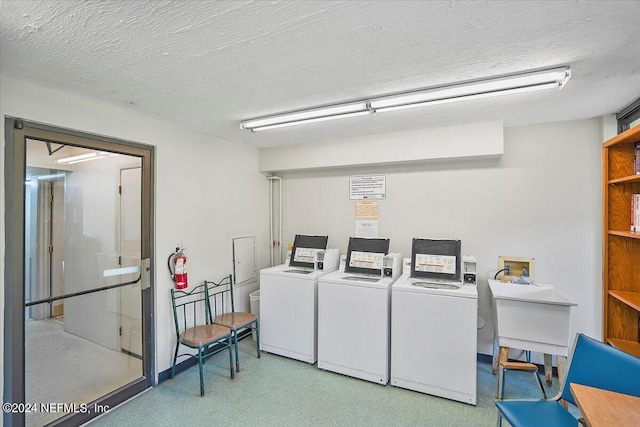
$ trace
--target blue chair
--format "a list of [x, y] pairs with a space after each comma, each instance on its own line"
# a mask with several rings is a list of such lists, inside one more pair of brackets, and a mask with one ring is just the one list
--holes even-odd
[[[210, 320], [210, 314], [209, 301], [206, 286], [200, 285], [189, 291], [171, 289], [171, 297], [176, 337], [176, 345], [171, 373], [171, 379], [175, 374], [177, 358], [184, 356], [197, 358], [199, 366], [200, 382], [200, 397], [204, 396], [203, 365], [207, 358], [220, 351], [228, 349], [229, 355], [230, 375], [233, 380], [234, 374], [231, 345], [232, 339], [230, 328], [213, 324]], [[178, 354], [180, 344], [197, 350], [197, 356], [192, 354]], [[198, 317], [203, 317], [203, 321], [198, 321]]]
[[498, 409], [498, 426], [501, 426], [503, 416], [513, 427], [540, 426], [574, 426], [578, 425], [578, 420], [560, 404], [560, 399], [577, 406], [570, 390], [570, 383], [580, 384], [634, 396], [640, 397], [640, 359], [620, 350], [588, 337], [582, 334], [578, 334], [574, 344], [565, 379], [563, 388], [559, 394], [550, 400], [506, 400], [495, 402]]

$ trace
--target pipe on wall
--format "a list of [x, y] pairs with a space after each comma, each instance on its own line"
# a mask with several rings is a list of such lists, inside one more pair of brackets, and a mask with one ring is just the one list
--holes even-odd
[[273, 259], [273, 218], [272, 220], [273, 214], [273, 197], [272, 180], [267, 177], [269, 185], [269, 236], [270, 258], [270, 266], [274, 266]]
[[[268, 176], [269, 184], [269, 219], [270, 241], [270, 263], [272, 267], [274, 264], [274, 246], [278, 246], [278, 264], [276, 265], [282, 264], [282, 209], [283, 205], [282, 192], [282, 178], [275, 176]], [[278, 216], [279, 220], [278, 233], [278, 242], [274, 241], [273, 224], [273, 181], [278, 181], [279, 189], [278, 188], [279, 207]]]

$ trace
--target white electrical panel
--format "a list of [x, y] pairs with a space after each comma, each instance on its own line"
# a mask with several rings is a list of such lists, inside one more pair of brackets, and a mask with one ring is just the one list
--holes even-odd
[[234, 282], [236, 285], [240, 285], [246, 282], [250, 282], [256, 279], [255, 241], [255, 236], [244, 236], [240, 237], [236, 237], [232, 239], [233, 267]]

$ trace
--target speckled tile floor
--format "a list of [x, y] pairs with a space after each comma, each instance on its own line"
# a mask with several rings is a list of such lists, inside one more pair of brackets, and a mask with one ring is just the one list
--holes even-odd
[[[477, 405], [473, 406], [390, 386], [384, 386], [321, 370], [313, 365], [266, 353], [259, 360], [255, 356], [255, 343], [248, 337], [241, 342], [241, 370], [232, 381], [228, 375], [228, 360], [225, 352], [213, 356], [205, 365], [205, 397], [199, 397], [198, 367], [194, 366], [92, 422], [90, 427], [107, 426], [176, 426], [181, 425], [204, 426], [302, 426], [306, 427], [355, 426], [495, 426], [497, 417], [494, 400], [497, 379], [491, 372], [491, 365], [478, 363]], [[538, 398], [539, 394], [532, 375], [510, 371], [505, 395], [511, 398]], [[557, 378], [547, 392], [550, 397], [557, 393]]]

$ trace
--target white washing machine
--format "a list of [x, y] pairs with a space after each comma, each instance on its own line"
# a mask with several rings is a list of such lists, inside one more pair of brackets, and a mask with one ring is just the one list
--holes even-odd
[[440, 285], [447, 289], [424, 287], [425, 278], [412, 278], [410, 274], [411, 261], [406, 259], [404, 275], [392, 286], [391, 347], [391, 385], [475, 405], [476, 401], [477, 371], [477, 302], [478, 298], [476, 285], [464, 283], [460, 287]]
[[318, 279], [323, 276], [336, 270], [339, 262], [339, 249], [328, 249], [318, 253], [322, 258], [320, 270], [316, 259], [314, 270], [304, 269], [285, 264], [261, 270], [260, 275], [260, 348], [264, 351], [313, 364], [317, 361], [317, 301]]
[[401, 265], [400, 253], [383, 256], [389, 266], [376, 275], [365, 275], [346, 272], [344, 267], [319, 279], [318, 302], [318, 368], [381, 384], [387, 384], [389, 380], [390, 344], [390, 306], [391, 286], [400, 275]]

